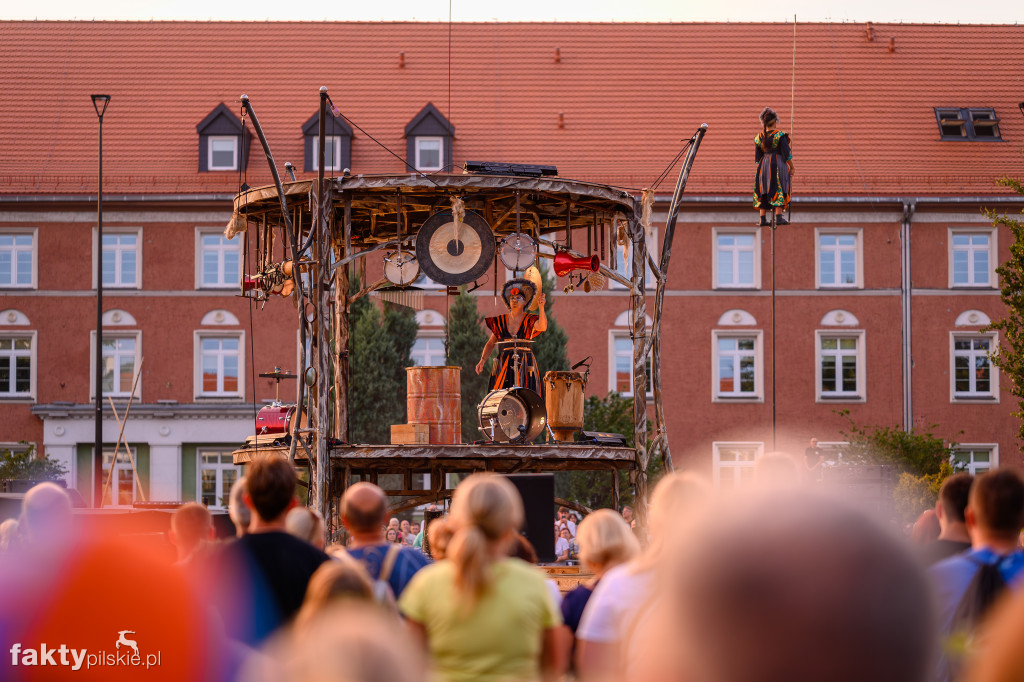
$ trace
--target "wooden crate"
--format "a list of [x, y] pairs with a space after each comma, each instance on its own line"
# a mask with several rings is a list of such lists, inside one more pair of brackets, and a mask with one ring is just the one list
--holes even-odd
[[399, 424], [391, 426], [391, 444], [395, 445], [410, 444], [429, 444], [430, 440], [430, 429], [428, 424], [418, 424]]

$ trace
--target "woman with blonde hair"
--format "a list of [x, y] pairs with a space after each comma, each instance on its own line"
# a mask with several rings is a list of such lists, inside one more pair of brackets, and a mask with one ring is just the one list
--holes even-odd
[[562, 615], [565, 623], [575, 635], [581, 616], [594, 588], [609, 569], [629, 561], [640, 553], [640, 545], [630, 527], [621, 516], [611, 509], [600, 509], [585, 517], [578, 526], [576, 539], [579, 545], [579, 553], [584, 569], [593, 574], [591, 578], [581, 583], [566, 595], [561, 604]]
[[398, 604], [412, 631], [424, 642], [440, 679], [449, 681], [476, 680], [484, 681], [552, 679], [562, 672], [563, 663], [556, 632], [562, 620], [548, 593], [542, 573], [522, 560], [505, 556], [524, 518], [522, 501], [515, 487], [505, 478], [489, 473], [471, 475], [455, 490], [448, 521], [453, 531], [445, 560], [418, 571], [403, 593]]

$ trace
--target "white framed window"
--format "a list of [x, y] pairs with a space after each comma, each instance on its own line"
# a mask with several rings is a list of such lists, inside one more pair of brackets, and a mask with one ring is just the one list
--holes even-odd
[[848, 331], [836, 332], [818, 330], [816, 334], [816, 400], [842, 400], [862, 402], [866, 397], [866, 376], [864, 331]]
[[[141, 277], [142, 255], [141, 251], [142, 235], [142, 228], [114, 229], [104, 228], [102, 242], [102, 280], [104, 288], [141, 288]], [[97, 273], [93, 262], [93, 286], [96, 286]], [[94, 249], [97, 245], [96, 240], [98, 230], [94, 229], [93, 234]]]
[[992, 363], [990, 355], [996, 350], [998, 343], [996, 334], [973, 334], [951, 333], [951, 401], [978, 399], [999, 399], [998, 385], [999, 373]]
[[[609, 390], [618, 392], [622, 397], [632, 397], [634, 388], [633, 359], [633, 352], [634, 346], [629, 329], [611, 329], [609, 333]], [[650, 378], [651, 366], [650, 354], [645, 361], [645, 369], [647, 377], [646, 390], [646, 398], [654, 397]]]
[[[341, 171], [341, 136], [331, 135], [325, 135], [325, 156], [324, 167], [325, 171]], [[312, 169], [315, 171], [319, 170], [319, 135], [312, 138], [313, 145], [312, 158]]]
[[232, 448], [197, 448], [198, 468], [198, 484], [200, 495], [200, 502], [212, 510], [223, 510], [227, 509], [231, 489], [238, 477], [239, 469], [233, 462]]
[[37, 287], [37, 256], [35, 246], [37, 232], [33, 229], [27, 231], [21, 230], [0, 232], [0, 288], [18, 288], [29, 289]]
[[0, 335], [0, 399], [34, 399], [36, 387], [36, 331], [13, 333], [6, 332]]
[[224, 237], [222, 228], [196, 228], [196, 288], [238, 288], [241, 277], [240, 265], [241, 261], [241, 239], [228, 239]]
[[991, 229], [961, 229], [949, 228], [949, 288], [971, 287], [992, 288], [996, 282], [995, 270], [996, 256], [996, 232]]
[[[116, 463], [114, 459], [115, 448], [104, 448], [102, 455], [102, 477], [99, 485], [103, 495], [103, 507], [130, 507], [136, 499], [137, 488], [135, 484], [132, 459], [138, 468], [138, 454], [135, 447], [130, 448], [131, 460], [129, 456], [129, 449], [123, 446], [118, 449]], [[106, 490], [106, 483], [110, 476], [110, 488]], [[110, 474], [112, 464], [114, 468], [112, 478]]]
[[741, 399], [763, 400], [763, 355], [762, 332], [758, 330], [717, 331], [712, 331], [713, 366], [712, 371], [713, 381], [712, 402], [733, 401]]
[[437, 331], [419, 331], [411, 351], [411, 358], [416, 366], [443, 366], [447, 365], [443, 332]]
[[[137, 368], [141, 358], [141, 331], [121, 332], [109, 332], [105, 330], [102, 347], [102, 389], [104, 397], [109, 396], [125, 398], [130, 396]], [[96, 334], [94, 330], [91, 334], [91, 361], [95, 358]], [[95, 371], [90, 376], [90, 395], [95, 398]], [[136, 400], [141, 399], [142, 389], [142, 382], [140, 378], [135, 395]]]
[[208, 137], [207, 152], [208, 150], [207, 167], [209, 171], [231, 171], [238, 170], [239, 137], [234, 135], [224, 135], [220, 136], [212, 135]]
[[418, 171], [436, 171], [441, 170], [444, 166], [445, 161], [444, 156], [444, 138], [439, 136], [418, 136], [415, 140], [415, 166]]
[[[616, 250], [616, 261], [614, 271], [627, 280], [632, 280], [632, 243], [626, 247], [626, 252], [624, 256], [622, 247], [617, 244], [613, 246]], [[658, 229], [653, 226], [648, 229], [645, 241], [649, 256], [657, 262], [660, 258], [658, 248]], [[645, 268], [645, 289], [654, 289], [656, 285], [653, 273], [648, 264]], [[614, 280], [609, 279], [609, 289], [626, 289], [626, 287]], [[610, 268], [610, 263], [603, 263]]]
[[863, 261], [862, 230], [853, 231], [840, 229], [820, 228], [816, 230], [816, 288], [861, 288], [863, 284]]
[[961, 470], [976, 476], [999, 467], [998, 444], [959, 444], [954, 450], [952, 456], [952, 462], [955, 466], [959, 466]]
[[195, 397], [236, 398], [244, 398], [244, 363], [243, 358], [244, 332], [197, 332], [195, 334]]
[[713, 228], [712, 234], [714, 253], [712, 264], [714, 289], [736, 288], [747, 289], [757, 289], [761, 287], [760, 254], [760, 238], [756, 228]]
[[756, 460], [764, 454], [764, 442], [713, 442], [713, 482], [716, 488], [727, 490], [739, 490], [751, 484], [754, 478], [754, 469]]

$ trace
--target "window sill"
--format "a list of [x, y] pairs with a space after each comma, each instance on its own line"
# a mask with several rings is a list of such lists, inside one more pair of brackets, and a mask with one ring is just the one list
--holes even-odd
[[718, 395], [713, 397], [712, 401], [715, 403], [729, 404], [758, 403], [764, 403], [764, 397], [759, 395], [745, 396], [726, 396]]
[[866, 398], [858, 395], [854, 395], [821, 395], [817, 396], [817, 402], [830, 402], [828, 403], [838, 402], [861, 403], [866, 402]]
[[951, 403], [961, 403], [972, 404], [985, 403], [998, 404], [999, 400], [997, 396], [993, 395], [954, 395], [951, 399]]
[[20, 395], [0, 395], [0, 403], [7, 405], [15, 405], [19, 404], [32, 405], [36, 402], [34, 396]]
[[221, 402], [225, 401], [232, 402], [242, 402], [245, 400], [243, 396], [236, 394], [213, 395], [209, 394], [194, 396], [194, 400], [202, 402]]

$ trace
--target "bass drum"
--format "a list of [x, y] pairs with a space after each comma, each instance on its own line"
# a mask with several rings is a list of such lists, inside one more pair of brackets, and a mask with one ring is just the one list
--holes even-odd
[[525, 436], [522, 441], [531, 441], [542, 433], [546, 425], [546, 415], [543, 401], [537, 393], [525, 388], [512, 388], [493, 391], [487, 395], [479, 407], [478, 413], [480, 429], [489, 440], [500, 442], [507, 442], [517, 438], [525, 431]]
[[294, 430], [296, 409], [295, 405], [270, 404], [263, 407], [258, 411], [256, 421], [257, 435], [291, 435]]

